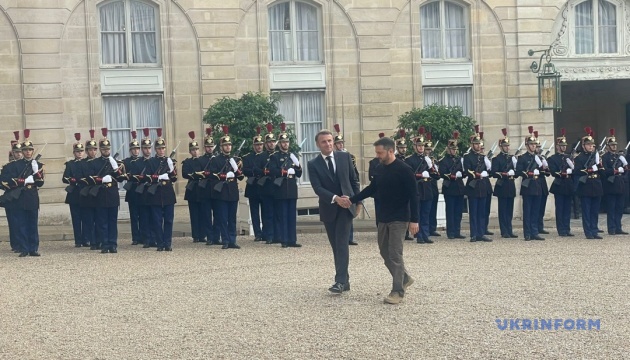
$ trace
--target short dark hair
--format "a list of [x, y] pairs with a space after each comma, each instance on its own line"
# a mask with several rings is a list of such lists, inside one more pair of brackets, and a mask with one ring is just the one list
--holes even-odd
[[386, 150], [394, 150], [395, 145], [394, 141], [390, 138], [386, 137], [382, 137], [373, 143], [374, 146], [384, 146], [382, 147]]
[[333, 135], [331, 131], [327, 129], [322, 129], [316, 134], [315, 139], [316, 144], [320, 135]]

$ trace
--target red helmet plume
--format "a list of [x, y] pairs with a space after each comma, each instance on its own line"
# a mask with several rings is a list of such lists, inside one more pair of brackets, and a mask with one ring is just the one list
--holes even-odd
[[283, 121], [281, 124], [280, 122], [280, 127], [282, 132], [285, 132], [286, 130], [286, 125]]
[[212, 134], [212, 129], [213, 128], [209, 127], [205, 129], [206, 135], [209, 136]]
[[610, 128], [609, 131], [611, 137], [614, 137], [615, 135], [615, 130], [614, 128]]
[[267, 132], [270, 133], [273, 131], [273, 124], [271, 123], [267, 123], [266, 126]]
[[592, 130], [591, 127], [585, 127], [584, 130], [587, 135], [591, 135]]
[[334, 128], [338, 135], [339, 133], [340, 135], [341, 130], [340, 129], [340, 125], [338, 124], [334, 124]]
[[30, 134], [30, 129], [24, 129], [24, 138], [27, 139], [29, 138]]
[[479, 133], [479, 127], [480, 129], [479, 125], [474, 125], [474, 129], [475, 133]]
[[424, 126], [420, 126], [418, 130], [418, 132], [420, 135], [424, 135], [425, 131], [425, 130]]
[[190, 131], [188, 134], [190, 138], [190, 139], [194, 140], [195, 138], [195, 133], [194, 131]]
[[91, 137], [89, 138], [94, 139], [95, 134], [95, 130], [94, 129], [91, 129], [89, 130], [90, 136]]
[[260, 126], [257, 126], [256, 129], [257, 135], [260, 135], [261, 131], [261, 130]]
[[144, 128], [143, 131], [143, 133], [145, 137], [149, 137], [149, 132], [150, 134], [149, 128]]
[[162, 128], [157, 128], [156, 131], [158, 139], [160, 137], [162, 137]]
[[406, 137], [406, 133], [404, 129], [399, 129], [399, 137], [403, 138]]
[[539, 134], [537, 130], [533, 132], [535, 137], [538, 138], [538, 134]]
[[80, 141], [81, 139], [81, 134], [79, 133], [75, 133], [74, 136], [76, 140], [76, 141]]
[[101, 132], [103, 137], [107, 137], [108, 131], [109, 130], [105, 127], [103, 127], [102, 129], [101, 127]]
[[460, 133], [458, 131], [454, 131], [453, 134], [453, 138], [457, 140], [459, 137]]
[[426, 135], [426, 139], [428, 140], [432, 140], [432, 136], [431, 132], [428, 132]]
[[529, 135], [530, 134], [534, 133], [533, 132], [533, 126], [528, 126]]
[[560, 130], [561, 136], [565, 136], [566, 135], [566, 131], [565, 128], [561, 128]]
[[19, 140], [19, 131], [15, 131], [13, 132], [14, 134], [15, 140]]
[[386, 135], [382, 132], [380, 133], [379, 134], [379, 138], [382, 138]]
[[137, 139], [137, 132], [135, 131], [131, 131], [132, 140], [133, 139]]
[[229, 127], [227, 125], [223, 125], [222, 128], [223, 133], [226, 135], [227, 135], [229, 131]]
[[507, 129], [505, 128], [503, 128], [501, 129], [503, 136], [507, 136]]
[[480, 132], [479, 133], [479, 138], [482, 139], [483, 139], [484, 132], [482, 131]]

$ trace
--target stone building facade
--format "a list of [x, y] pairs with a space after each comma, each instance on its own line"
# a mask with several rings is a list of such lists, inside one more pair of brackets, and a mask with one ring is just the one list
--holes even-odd
[[[0, 0], [0, 115], [0, 141], [8, 149], [13, 130], [32, 128], [31, 139], [40, 146], [47, 142], [44, 158], [48, 175], [46, 188], [41, 191], [42, 203], [61, 203], [64, 197], [61, 174], [77, 130], [85, 137], [89, 128], [110, 127], [115, 146], [127, 140], [129, 129], [164, 127], [168, 144], [185, 143], [190, 129], [202, 134], [201, 117], [214, 101], [225, 96], [237, 96], [247, 91], [280, 92], [283, 100], [282, 111], [297, 130], [298, 138], [311, 137], [316, 129], [342, 123], [347, 148], [358, 157], [362, 180], [366, 179], [367, 163], [373, 155], [371, 144], [380, 132], [393, 133], [399, 114], [432, 101], [461, 106], [481, 125], [489, 142], [496, 140], [505, 126], [515, 141], [523, 137], [528, 125], [533, 125], [544, 139], [552, 140], [563, 126], [571, 137], [578, 138], [584, 125], [593, 126], [600, 135], [615, 126], [620, 140], [627, 138], [626, 125], [630, 68], [630, 1], [624, 0], [154, 0]], [[529, 49], [545, 49], [552, 46], [553, 60], [564, 79], [563, 112], [538, 111], [536, 76], [530, 70]], [[298, 207], [305, 210], [317, 206], [306, 177]], [[305, 144], [305, 158], [317, 151], [309, 138]], [[180, 146], [177, 156], [180, 161], [187, 157], [186, 146]], [[183, 184], [178, 184], [178, 193], [183, 196]]]

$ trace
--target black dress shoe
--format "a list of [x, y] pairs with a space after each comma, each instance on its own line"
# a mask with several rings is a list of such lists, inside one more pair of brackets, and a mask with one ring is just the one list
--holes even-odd
[[574, 237], [575, 235], [569, 232], [570, 233], [566, 233], [565, 236], [570, 237]]
[[414, 240], [415, 239], [409, 236], [405, 236], [405, 240], [409, 240], [408, 241]]
[[465, 239], [466, 237], [460, 234], [459, 234], [454, 237], [457, 239]]
[[211, 245], [224, 245], [223, 242], [219, 241], [215, 241], [211, 242]]
[[513, 233], [508, 235], [510, 236], [508, 237], [513, 238], [518, 238], [519, 236]]
[[283, 248], [288, 248], [288, 245], [286, 243], [282, 243], [281, 246]]
[[[289, 247], [293, 247], [297, 248], [302, 247], [302, 245], [298, 243], [290, 243], [286, 245]], [[355, 243], [355, 245], [359, 245], [357, 244]]]
[[477, 240], [477, 238], [475, 237], [471, 237], [470, 240], [470, 242], [476, 242]]
[[136, 241], [132, 241], [132, 245], [138, 245], [138, 242]]
[[84, 247], [90, 247], [91, 246], [90, 243], [85, 243], [81, 245]]
[[273, 244], [273, 240], [267, 240], [266, 239], [265, 244]]
[[172, 252], [172, 250], [173, 252], [172, 247], [166, 247], [165, 246], [164, 251], [167, 251]]
[[618, 230], [617, 232], [616, 230], [616, 234], [621, 235], [628, 235], [629, 233], [622, 230]]
[[594, 239], [594, 237], [592, 236], [588, 236], [587, 234], [586, 239]]
[[222, 245], [222, 249], [227, 249], [229, 248], [229, 244], [227, 242]]
[[501, 235], [502, 238], [507, 238], [505, 239], [510, 238], [512, 238], [508, 235]]
[[19, 257], [25, 257], [29, 255], [29, 253], [27, 252], [21, 252], [19, 255]]
[[[345, 285], [341, 283], [334, 283], [328, 290], [332, 293], [337, 294], [341, 294], [344, 290], [345, 289]], [[349, 291], [349, 286], [348, 289]]]
[[107, 249], [102, 249], [101, 252], [103, 254], [105, 254], [109, 252], [109, 250]]
[[90, 250], [98, 250], [98, 247], [95, 245], [91, 245], [90, 248]]
[[229, 245], [228, 243], [228, 248], [235, 249], [239, 249], [242, 248], [238, 245], [234, 243], [232, 244], [231, 242]]
[[525, 236], [524, 240], [526, 241], [530, 241], [533, 239], [531, 237], [527, 236]]
[[264, 240], [260, 237], [255, 237], [254, 241], [257, 242], [262, 241]]
[[75, 244], [75, 248], [79, 248], [83, 246], [80, 244]]
[[617, 234], [614, 232], [608, 232], [608, 236], [609, 235], [613, 236]]
[[482, 236], [482, 237], [477, 240], [479, 241], [488, 242], [492, 242], [493, 240], [485, 236]]
[[425, 242], [424, 240], [419, 239], [418, 238], [417, 243], [422, 244], [426, 243]]
[[600, 229], [599, 230], [598, 228], [597, 233], [604, 233], [604, 231]]
[[209, 246], [213, 245], [212, 242], [209, 241], [204, 244], [208, 246]]
[[158, 246], [157, 251], [160, 252], [164, 251], [164, 248], [163, 247], [159, 247]]
[[428, 238], [427, 237], [424, 241], [425, 243], [430, 244], [434, 243], [434, 241], [433, 241]]
[[535, 236], [534, 236], [530, 239], [535, 240], [539, 240], [541, 241], [546, 240], [538, 235]]
[[199, 241], [199, 239], [193, 239], [193, 243], [198, 243]]
[[113, 248], [115, 249], [110, 249], [109, 252], [112, 253], [117, 253], [117, 249]]
[[455, 239], [455, 237], [453, 236], [447, 236], [447, 239]]
[[150, 248], [150, 245], [149, 244], [145, 244], [144, 246], [143, 244], [143, 248]]
[[350, 245], [358, 245], [358, 243], [354, 241], [350, 241], [349, 244]]
[[592, 237], [594, 238], [592, 239], [603, 239], [603, 237], [598, 235], [596, 235]]
[[438, 237], [442, 235], [438, 233], [439, 232], [434, 231], [430, 233], [430, 236]]
[[494, 235], [494, 233], [486, 230], [484, 234], [484, 235], [488, 235], [489, 236]]
[[545, 230], [539, 230], [539, 234], [549, 234], [549, 232]]

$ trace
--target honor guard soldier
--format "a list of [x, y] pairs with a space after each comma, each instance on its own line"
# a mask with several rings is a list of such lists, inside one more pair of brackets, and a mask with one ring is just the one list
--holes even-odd
[[396, 152], [395, 154], [396, 158], [404, 162], [407, 155], [407, 151], [406, 134], [404, 129], [399, 129], [398, 134], [398, 139], [395, 140], [396, 148]]
[[422, 125], [418, 130], [418, 134], [413, 140], [415, 153], [405, 158], [405, 162], [413, 170], [416, 182], [418, 195], [418, 204], [419, 230], [416, 235], [417, 243], [434, 243], [429, 238], [429, 219], [431, 207], [431, 202], [434, 196], [431, 187], [431, 174], [433, 171], [433, 165], [432, 160], [424, 154], [424, 149], [426, 142], [425, 133], [425, 129]]
[[89, 195], [96, 205], [96, 212], [95, 217], [97, 240], [101, 245], [101, 253], [117, 253], [117, 238], [118, 234], [117, 229], [118, 211], [120, 203], [120, 199], [118, 191], [118, 183], [127, 179], [123, 163], [118, 163], [111, 154], [111, 143], [107, 137], [108, 131], [107, 127], [101, 129], [103, 138], [99, 142], [99, 150], [101, 156], [89, 162], [90, 165], [87, 180], [90, 186]]
[[199, 143], [195, 139], [195, 134], [193, 130], [188, 133], [190, 139], [188, 146], [190, 157], [182, 161], [182, 177], [188, 180], [185, 190], [184, 200], [188, 202], [189, 213], [193, 243], [205, 242], [206, 237], [204, 220], [203, 216], [204, 212], [202, 200], [197, 195], [197, 190], [198, 182], [196, 173], [202, 170], [197, 160], [199, 156]]
[[468, 154], [464, 156], [463, 167], [468, 179], [466, 186], [469, 208], [469, 213], [471, 237], [471, 242], [481, 241], [488, 242], [493, 240], [485, 236], [485, 223], [486, 205], [490, 183], [488, 176], [491, 165], [482, 151], [483, 138], [479, 130], [479, 126], [475, 124], [475, 135], [471, 136], [471, 150]]
[[541, 196], [542, 193], [541, 182], [537, 180], [540, 175], [540, 170], [543, 166], [542, 161], [539, 157], [536, 149], [537, 143], [537, 139], [533, 134], [533, 126], [528, 126], [529, 136], [525, 136], [525, 143], [528, 151], [517, 159], [516, 174], [522, 178], [520, 193], [522, 197], [523, 209], [523, 222], [524, 236], [526, 241], [535, 240], [544, 240], [544, 238], [540, 237], [538, 228], [539, 224], [538, 220], [539, 216]]
[[275, 229], [280, 230], [279, 237], [283, 248], [290, 247], [302, 247], [297, 242], [297, 230], [296, 226], [297, 218], [297, 200], [298, 196], [297, 179], [301, 177], [303, 171], [299, 161], [296, 155], [290, 152], [289, 147], [289, 136], [286, 130], [286, 125], [281, 123], [281, 132], [278, 136], [279, 151], [275, 152], [269, 159], [269, 172], [275, 179], [273, 182], [276, 205], [274, 208], [275, 219], [279, 226]]
[[[489, 218], [491, 210], [492, 197], [493, 193], [492, 185], [491, 183], [487, 190], [488, 191], [486, 199], [487, 199], [486, 203], [485, 212], [483, 217], [484, 223], [483, 222], [484, 235], [494, 235], [494, 233], [488, 230], [489, 222]], [[485, 154], [484, 160], [487, 166], [487, 170], [490, 175], [491, 173], [491, 162], [488, 155], [493, 153], [490, 152]], [[482, 137], [481, 150], [485, 153], [485, 144], [483, 140], [483, 132], [479, 132], [481, 139]]]
[[491, 166], [492, 172], [492, 176], [497, 179], [494, 189], [493, 195], [497, 197], [498, 201], [498, 215], [501, 234], [502, 238], [515, 238], [519, 237], [513, 231], [512, 222], [514, 210], [514, 199], [516, 195], [515, 179], [517, 159], [513, 156], [509, 154], [510, 144], [507, 134], [507, 129], [503, 127], [502, 131], [503, 137], [499, 141], [500, 153], [492, 159]]
[[91, 167], [91, 163], [96, 157], [98, 150], [98, 143], [95, 139], [95, 129], [89, 129], [90, 139], [86, 141], [85, 146], [86, 157], [80, 163], [82, 177], [78, 185], [80, 196], [81, 217], [83, 237], [83, 246], [90, 246], [90, 250], [100, 250], [101, 245], [98, 241], [96, 230], [96, 208], [97, 204], [92, 199], [89, 194], [90, 187], [88, 178]]
[[[368, 178], [370, 183], [376, 181], [381, 174], [382, 168], [383, 168], [378, 157], [376, 157], [369, 161], [368, 166]], [[375, 193], [373, 197], [374, 201], [375, 218], [376, 220], [377, 216], [380, 201]], [[382, 131], [379, 135], [379, 139], [384, 137], [385, 135]], [[408, 238], [408, 233], [407, 236]]]
[[[334, 128], [337, 134], [333, 139], [334, 150], [348, 152], [345, 148], [345, 141], [343, 136], [341, 133], [340, 124], [334, 124]], [[356, 164], [356, 158], [353, 154], [349, 154], [353, 165], [355, 174], [357, 179], [359, 179], [359, 173]], [[354, 229], [352, 223], [350, 231], [349, 245], [358, 245], [358, 243], [354, 241]], [[361, 209], [357, 209], [357, 214], [360, 213]], [[362, 208], [362, 204], [357, 204], [358, 208], [360, 205]]]
[[265, 139], [264, 151], [260, 154], [256, 156], [255, 162], [254, 173], [261, 178], [258, 181], [258, 189], [262, 204], [262, 227], [263, 239], [267, 244], [271, 244], [279, 242], [279, 234], [275, 234], [274, 211], [274, 187], [273, 183], [274, 179], [270, 173], [268, 167], [270, 157], [275, 152], [276, 142], [276, 138], [273, 132], [273, 125], [269, 122], [266, 126], [267, 132]]
[[446, 231], [448, 239], [462, 239], [466, 238], [461, 234], [461, 224], [465, 191], [465, 186], [463, 182], [464, 171], [463, 168], [463, 159], [457, 155], [459, 132], [455, 131], [452, 138], [448, 142], [446, 150], [446, 154], [439, 162], [439, 173], [443, 180], [442, 185], [442, 193], [445, 199], [446, 215]]
[[203, 235], [207, 240], [206, 245], [221, 245], [220, 232], [217, 213], [218, 205], [216, 201], [212, 199], [212, 184], [215, 182], [214, 177], [210, 171], [210, 162], [214, 156], [215, 143], [212, 134], [212, 128], [206, 128], [206, 134], [204, 138], [204, 154], [197, 159], [198, 166], [199, 170], [194, 174], [197, 181], [197, 197], [202, 203], [203, 231]]
[[259, 125], [256, 129], [257, 133], [252, 140], [253, 143], [252, 148], [253, 151], [243, 157], [243, 173], [247, 178], [244, 196], [248, 199], [251, 222], [254, 234], [254, 241], [263, 241], [263, 234], [261, 224], [261, 211], [262, 203], [260, 195], [258, 191], [259, 187], [257, 183], [261, 176], [261, 173], [256, 174], [255, 169], [256, 157], [262, 153], [264, 145], [263, 137], [260, 135], [261, 129]]
[[580, 197], [582, 213], [582, 223], [585, 235], [587, 239], [603, 239], [598, 234], [598, 217], [601, 199], [603, 195], [603, 188], [600, 176], [601, 169], [599, 156], [590, 127], [585, 127], [585, 131], [587, 135], [583, 136], [581, 142], [584, 151], [577, 156], [574, 161], [574, 183], [576, 183], [576, 194]]
[[30, 129], [24, 129], [24, 139], [20, 146], [22, 152], [23, 158], [12, 162], [8, 169], [3, 169], [2, 176], [2, 183], [5, 188], [9, 189], [5, 195], [11, 199], [4, 207], [8, 206], [14, 218], [16, 228], [16, 240], [18, 249], [20, 253], [19, 257], [32, 256], [40, 256], [38, 250], [39, 246], [38, 223], [39, 199], [38, 190], [44, 183], [44, 173], [43, 164], [39, 162], [33, 157], [34, 149], [33, 144], [29, 139], [30, 133]]
[[75, 247], [82, 247], [84, 239], [81, 220], [81, 207], [80, 205], [81, 199], [79, 186], [81, 177], [83, 179], [82, 170], [82, 162], [85, 148], [81, 140], [81, 133], [75, 133], [74, 135], [77, 142], [73, 144], [73, 159], [66, 162], [65, 165], [65, 169], [62, 178], [63, 183], [68, 184], [65, 189], [67, 193], [65, 199], [65, 203], [69, 205], [71, 217]]
[[537, 178], [541, 185], [541, 198], [540, 209], [538, 213], [538, 230], [539, 234], [549, 234], [549, 232], [544, 229], [544, 217], [546, 210], [546, 206], [549, 193], [549, 189], [546, 178], [551, 175], [549, 170], [548, 163], [544, 154], [542, 153], [544, 149], [541, 148], [541, 144], [538, 135], [538, 131], [534, 131], [534, 135], [536, 139], [537, 150], [536, 151], [543, 164], [540, 170], [540, 176]]
[[429, 132], [427, 132], [426, 137], [426, 141], [424, 149], [424, 154], [430, 158], [432, 162], [433, 166], [430, 172], [431, 178], [429, 182], [431, 184], [431, 188], [433, 195], [431, 202], [431, 208], [429, 216], [429, 236], [441, 236], [437, 231], [437, 211], [439, 196], [440, 195], [437, 182], [440, 178], [438, 169], [438, 165], [436, 160], [433, 155], [434, 151], [432, 139], [432, 134]]
[[[14, 215], [11, 210], [11, 206], [6, 206], [3, 202], [2, 206], [4, 206], [6, 214], [7, 222], [9, 230], [10, 246], [12, 251], [17, 253], [20, 252], [17, 237], [17, 233], [19, 228], [19, 224], [16, 224]], [[21, 148], [21, 144], [19, 140], [19, 131], [14, 131], [15, 140], [11, 140], [11, 149], [9, 159], [9, 163], [3, 166], [1, 176], [5, 174], [10, 172], [11, 166], [14, 166], [13, 162], [21, 160], [23, 157]], [[3, 186], [3, 190], [8, 191], [10, 189]]]
[[565, 129], [561, 128], [561, 136], [556, 138], [555, 145], [556, 153], [548, 158], [549, 169], [554, 179], [550, 189], [550, 193], [554, 194], [555, 208], [555, 218], [558, 235], [562, 237], [570, 237], [574, 236], [570, 230], [571, 202], [574, 192], [573, 176], [574, 164], [571, 158], [566, 152], [568, 144], [565, 135]]
[[141, 147], [142, 157], [135, 162], [133, 168], [128, 174], [128, 181], [135, 183], [138, 200], [139, 214], [139, 225], [141, 236], [141, 242], [144, 248], [156, 247], [156, 240], [154, 232], [151, 222], [151, 208], [146, 202], [147, 195], [145, 194], [146, 186], [145, 177], [149, 174], [147, 169], [148, 163], [152, 156], [153, 143], [150, 137], [150, 132], [149, 128], [144, 128], [143, 133], [144, 137], [141, 141]]
[[602, 182], [606, 198], [607, 214], [607, 229], [609, 235], [627, 235], [628, 233], [622, 230], [621, 221], [624, 208], [625, 192], [627, 185], [624, 180], [625, 172], [627, 169], [628, 163], [624, 156], [617, 152], [617, 141], [615, 135], [615, 129], [611, 127], [609, 136], [606, 142], [606, 152], [602, 157], [603, 177]]
[[[145, 199], [146, 203], [151, 209], [151, 225], [154, 231], [156, 238], [157, 251], [172, 251], [172, 234], [174, 214], [174, 206], [176, 199], [173, 184], [177, 179], [177, 172], [172, 158], [165, 155], [166, 149], [166, 141], [162, 137], [162, 128], [157, 129], [157, 138], [154, 143], [156, 156], [147, 161], [146, 165], [145, 188]], [[172, 156], [174, 156], [176, 150], [173, 150]]]
[[142, 231], [140, 226], [141, 208], [141, 195], [136, 192], [138, 181], [139, 180], [133, 176], [140, 176], [144, 168], [144, 159], [138, 155], [140, 155], [140, 143], [137, 139], [137, 131], [131, 131], [131, 140], [129, 144], [129, 150], [130, 156], [124, 159], [123, 160], [124, 168], [127, 173], [126, 176], [127, 181], [124, 187], [125, 191], [125, 200], [128, 204], [130, 218], [130, 222], [132, 238], [132, 245], [137, 245], [145, 242], [142, 238]]
[[221, 249], [240, 249], [240, 246], [236, 244], [236, 221], [239, 196], [239, 193], [237, 180], [243, 180], [242, 165], [242, 161], [239, 156], [232, 157], [232, 142], [228, 126], [222, 126], [224, 135], [219, 139], [220, 154], [212, 158], [210, 162], [209, 170], [216, 179], [212, 186], [212, 199], [216, 202], [217, 206], [215, 213], [223, 245]]

